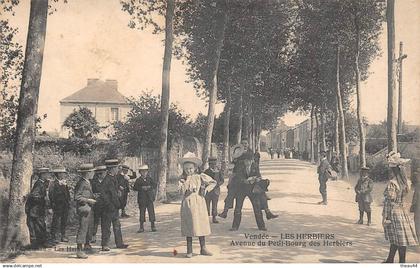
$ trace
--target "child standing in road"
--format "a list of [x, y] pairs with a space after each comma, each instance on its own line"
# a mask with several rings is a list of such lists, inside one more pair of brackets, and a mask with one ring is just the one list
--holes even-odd
[[355, 187], [356, 196], [355, 201], [358, 202], [359, 210], [359, 219], [357, 224], [363, 224], [363, 220], [364, 212], [366, 212], [368, 220], [367, 225], [371, 225], [371, 206], [372, 198], [371, 193], [373, 189], [373, 182], [368, 173], [370, 169], [367, 167], [362, 167], [360, 173], [360, 177]]
[[208, 219], [206, 202], [204, 197], [206, 193], [214, 189], [217, 183], [209, 176], [203, 173], [198, 175], [197, 168], [203, 163], [200, 159], [196, 157], [194, 153], [188, 152], [180, 161], [180, 163], [183, 168], [183, 173], [181, 176], [178, 187], [183, 197], [181, 205], [181, 234], [186, 237], [187, 243], [187, 252], [186, 257], [190, 259], [193, 255], [192, 244], [192, 237], [199, 237], [201, 255], [211, 256], [213, 254], [208, 251], [205, 245], [205, 236], [210, 235], [211, 234], [209, 218]]

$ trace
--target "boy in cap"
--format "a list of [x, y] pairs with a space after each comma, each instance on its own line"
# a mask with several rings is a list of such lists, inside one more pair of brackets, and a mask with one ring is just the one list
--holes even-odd
[[157, 184], [149, 175], [148, 169], [149, 171], [148, 165], [142, 165], [139, 169], [140, 176], [136, 180], [134, 185], [133, 190], [138, 192], [138, 204], [140, 212], [139, 222], [140, 226], [138, 233], [144, 232], [144, 228], [145, 216], [146, 210], [147, 210], [152, 232], [156, 232], [155, 221], [155, 216], [154, 205], [153, 203], [155, 199], [155, 195]]
[[79, 217], [79, 226], [76, 239], [77, 247], [77, 258], [85, 259], [88, 257], [84, 251], [83, 253], [83, 244], [85, 251], [92, 251], [92, 248], [90, 244], [93, 226], [93, 212], [92, 208], [96, 201], [92, 190], [91, 181], [94, 175], [94, 168], [93, 164], [82, 164], [79, 168], [80, 178], [76, 185], [75, 190], [74, 199], [76, 202], [76, 211]]
[[371, 225], [371, 206], [372, 198], [371, 193], [373, 189], [373, 182], [369, 175], [369, 167], [362, 167], [360, 173], [360, 177], [355, 187], [356, 196], [355, 200], [358, 204], [359, 208], [359, 219], [357, 224], [363, 224], [363, 220], [364, 212], [366, 212], [368, 220], [367, 225]]
[[26, 201], [25, 206], [25, 212], [27, 216], [27, 224], [30, 234], [30, 238], [31, 248], [36, 249], [43, 247], [51, 247], [46, 240], [47, 233], [46, 229], [45, 214], [47, 191], [49, 181], [48, 180], [49, 172], [49, 168], [39, 168], [34, 171], [38, 178], [31, 190]]
[[102, 184], [105, 177], [107, 173], [106, 167], [107, 166], [103, 165], [101, 166], [97, 166], [95, 169], [95, 174], [92, 180], [91, 179], [92, 190], [94, 194], [96, 201], [97, 201], [93, 207], [94, 215], [94, 223], [91, 243], [96, 243], [96, 236], [99, 223], [100, 224], [102, 216], [104, 203], [101, 199], [100, 194], [102, 188]]
[[119, 193], [119, 184], [117, 178], [119, 160], [115, 159], [111, 159], [104, 161], [107, 168], [107, 175], [105, 176], [100, 194], [102, 199], [104, 203], [104, 210], [102, 216], [101, 222], [102, 240], [102, 251], [110, 251], [109, 244], [111, 231], [110, 230], [112, 224], [114, 233], [115, 243], [117, 248], [126, 248], [129, 246], [125, 244], [124, 245], [123, 241], [120, 222], [119, 217], [120, 202]]
[[51, 183], [48, 193], [49, 198], [52, 210], [53, 210], [53, 217], [52, 221], [51, 232], [52, 240], [56, 243], [58, 243], [57, 234], [58, 229], [60, 229], [61, 237], [61, 242], [68, 242], [68, 238], [65, 236], [68, 214], [70, 206], [70, 192], [65, 180], [65, 177], [67, 173], [66, 169], [63, 167], [57, 167], [51, 170], [54, 175], [54, 179]]
[[130, 191], [130, 185], [128, 180], [133, 179], [137, 176], [134, 174], [131, 176], [128, 175], [128, 171], [130, 170], [129, 166], [128, 166], [124, 164], [122, 165], [121, 166], [121, 171], [119, 175], [118, 173], [117, 179], [119, 183], [119, 187], [121, 211], [121, 218], [125, 218], [129, 217], [125, 210], [127, 203], [128, 199], [128, 195]]
[[219, 199], [220, 191], [220, 187], [224, 182], [223, 176], [220, 172], [217, 167], [217, 158], [213, 157], [208, 158], [209, 164], [209, 168], [203, 172], [209, 176], [214, 180], [215, 180], [217, 184], [215, 188], [206, 194], [205, 198], [209, 217], [211, 214], [212, 218], [212, 222], [215, 223], [219, 223], [216, 218], [217, 214], [218, 216], [217, 209], [217, 204]]

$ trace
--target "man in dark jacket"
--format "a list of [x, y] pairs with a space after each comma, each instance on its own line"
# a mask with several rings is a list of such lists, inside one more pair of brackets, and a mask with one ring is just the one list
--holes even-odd
[[121, 210], [121, 218], [125, 218], [129, 217], [125, 210], [127, 204], [128, 196], [128, 195], [130, 191], [130, 187], [129, 180], [135, 178], [135, 174], [132, 175], [134, 176], [129, 176], [127, 172], [131, 169], [126, 165], [121, 165], [121, 170], [119, 174], [117, 175], [117, 179], [119, 183], [119, 191]]
[[25, 206], [25, 210], [27, 217], [27, 224], [30, 234], [30, 238], [31, 248], [36, 249], [43, 247], [51, 247], [46, 240], [47, 235], [45, 218], [46, 200], [48, 184], [49, 168], [38, 168], [35, 172], [38, 178], [31, 190], [26, 201]]
[[211, 214], [212, 218], [212, 222], [214, 223], [218, 223], [217, 218], [216, 220], [217, 212], [217, 204], [219, 199], [220, 191], [220, 187], [224, 182], [223, 176], [220, 172], [217, 167], [217, 158], [211, 157], [210, 157], [208, 161], [209, 161], [209, 168], [203, 172], [205, 173], [205, 174], [211, 177], [215, 180], [217, 184], [215, 188], [211, 191], [207, 193], [205, 197], [208, 213], [209, 217]]
[[157, 184], [153, 179], [149, 176], [148, 171], [149, 170], [148, 165], [144, 165], [139, 168], [140, 176], [137, 178], [133, 187], [133, 190], [138, 192], [138, 197], [137, 199], [140, 212], [139, 220], [140, 226], [138, 233], [144, 232], [144, 225], [146, 217], [145, 215], [147, 210], [152, 232], [156, 232], [155, 220], [156, 222], [155, 216], [154, 205], [153, 203], [155, 199]]
[[117, 248], [126, 248], [129, 246], [125, 244], [124, 245], [123, 241], [120, 222], [119, 217], [119, 210], [121, 206], [120, 202], [119, 193], [119, 183], [117, 179], [118, 167], [118, 159], [110, 159], [105, 161], [105, 164], [107, 168], [107, 174], [104, 179], [100, 195], [104, 202], [104, 210], [102, 216], [101, 228], [102, 234], [102, 251], [110, 251], [109, 244], [111, 231], [110, 230], [112, 224], [114, 233], [115, 243]]
[[96, 166], [95, 171], [94, 178], [90, 181], [92, 186], [92, 190], [94, 194], [96, 201], [97, 201], [93, 207], [94, 216], [92, 238], [91, 243], [96, 243], [96, 236], [98, 227], [101, 222], [102, 215], [104, 208], [104, 203], [100, 195], [103, 181], [107, 173], [106, 166]]
[[359, 210], [359, 219], [357, 224], [363, 224], [363, 220], [364, 212], [368, 213], [367, 214], [368, 221], [367, 225], [371, 225], [371, 208], [372, 198], [371, 193], [373, 190], [373, 180], [369, 176], [368, 171], [369, 173], [369, 167], [362, 167], [360, 173], [360, 177], [355, 187], [356, 196], [355, 201], [358, 202]]
[[84, 251], [83, 253], [83, 249], [87, 252], [92, 252], [92, 248], [90, 244], [93, 226], [93, 212], [92, 208], [96, 201], [92, 190], [91, 181], [94, 175], [94, 168], [93, 164], [82, 164], [79, 168], [80, 178], [75, 187], [74, 199], [76, 202], [76, 211], [79, 217], [79, 226], [76, 238], [77, 248], [77, 258], [85, 259], [88, 257]]
[[62, 167], [57, 167], [50, 172], [54, 174], [54, 180], [50, 184], [48, 193], [51, 206], [53, 213], [53, 217], [51, 227], [51, 237], [54, 242], [58, 244], [57, 232], [59, 228], [61, 235], [61, 242], [68, 242], [68, 239], [65, 234], [68, 216], [70, 205], [70, 194], [69, 189], [67, 185], [65, 177], [67, 173], [66, 169]]
[[320, 192], [322, 197], [322, 201], [318, 202], [318, 204], [326, 205], [328, 204], [327, 197], [327, 183], [329, 176], [328, 172], [330, 174], [332, 169], [328, 161], [327, 156], [327, 152], [325, 151], [321, 151], [320, 156], [321, 158], [320, 163], [317, 169], [319, 184], [320, 184], [319, 188], [319, 192]]

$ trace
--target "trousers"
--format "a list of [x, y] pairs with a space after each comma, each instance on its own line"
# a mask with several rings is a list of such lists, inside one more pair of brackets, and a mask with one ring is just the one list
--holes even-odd
[[79, 216], [79, 226], [76, 238], [76, 243], [79, 244], [86, 244], [90, 242], [92, 237], [93, 229], [93, 210], [90, 210], [87, 216]]
[[116, 246], [119, 247], [123, 245], [122, 233], [121, 228], [121, 224], [119, 220], [119, 212], [120, 211], [117, 210], [113, 211], [105, 211], [102, 213], [101, 224], [102, 240], [101, 245], [104, 247], [108, 247], [111, 233], [111, 224], [112, 224], [115, 241]]
[[146, 209], [148, 214], [149, 220], [150, 222], [154, 222], [156, 221], [155, 217], [155, 213], [154, 206], [153, 202], [148, 202], [146, 203], [139, 203], [139, 208], [140, 212], [139, 221], [140, 223], [144, 223], [146, 220]]
[[47, 232], [46, 234], [46, 229], [45, 216], [41, 216], [37, 217], [27, 216], [27, 224], [29, 231], [31, 244], [42, 244], [47, 241], [46, 240]]

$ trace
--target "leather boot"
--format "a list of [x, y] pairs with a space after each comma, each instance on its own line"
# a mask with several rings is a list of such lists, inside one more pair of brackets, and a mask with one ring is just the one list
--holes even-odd
[[363, 220], [364, 212], [363, 211], [359, 211], [359, 219], [357, 223], [358, 224], [363, 224]]
[[156, 232], [157, 230], [155, 224], [155, 223], [153, 220], [151, 223], [151, 230], [152, 232]]
[[139, 233], [143, 233], [144, 231], [144, 224], [142, 221], [140, 224], [140, 227], [138, 231], [136, 232]]
[[218, 220], [217, 222], [216, 216], [213, 216], [212, 218], [212, 222], [217, 224], [218, 223], [220, 222]]
[[264, 223], [263, 215], [261, 211], [257, 212], [259, 213], [254, 214], [255, 216], [258, 229], [262, 231], [266, 231], [267, 230], [265, 226], [265, 221]]
[[207, 249], [205, 245], [205, 238], [204, 236], [200, 236], [199, 238], [200, 246], [200, 255], [208, 256], [212, 256], [213, 254], [209, 251]]
[[231, 231], [237, 231], [239, 228], [241, 221], [241, 213], [234, 213], [234, 217], [232, 225]]
[[371, 212], [367, 212], [368, 223], [367, 224], [369, 227], [371, 224]]
[[83, 249], [82, 244], [77, 244], [77, 255], [76, 253], [77, 258], [83, 259], [87, 259], [88, 257], [86, 253], [82, 251], [84, 250]]
[[227, 210], [223, 210], [223, 212], [217, 215], [222, 218], [227, 218], [227, 215], [228, 211]]
[[265, 209], [266, 216], [267, 220], [273, 219], [278, 217], [278, 215], [274, 214], [267, 208], [268, 209]]
[[188, 237], [186, 238], [187, 242], [187, 251], [186, 258], [192, 258], [193, 256], [192, 241], [192, 237]]

